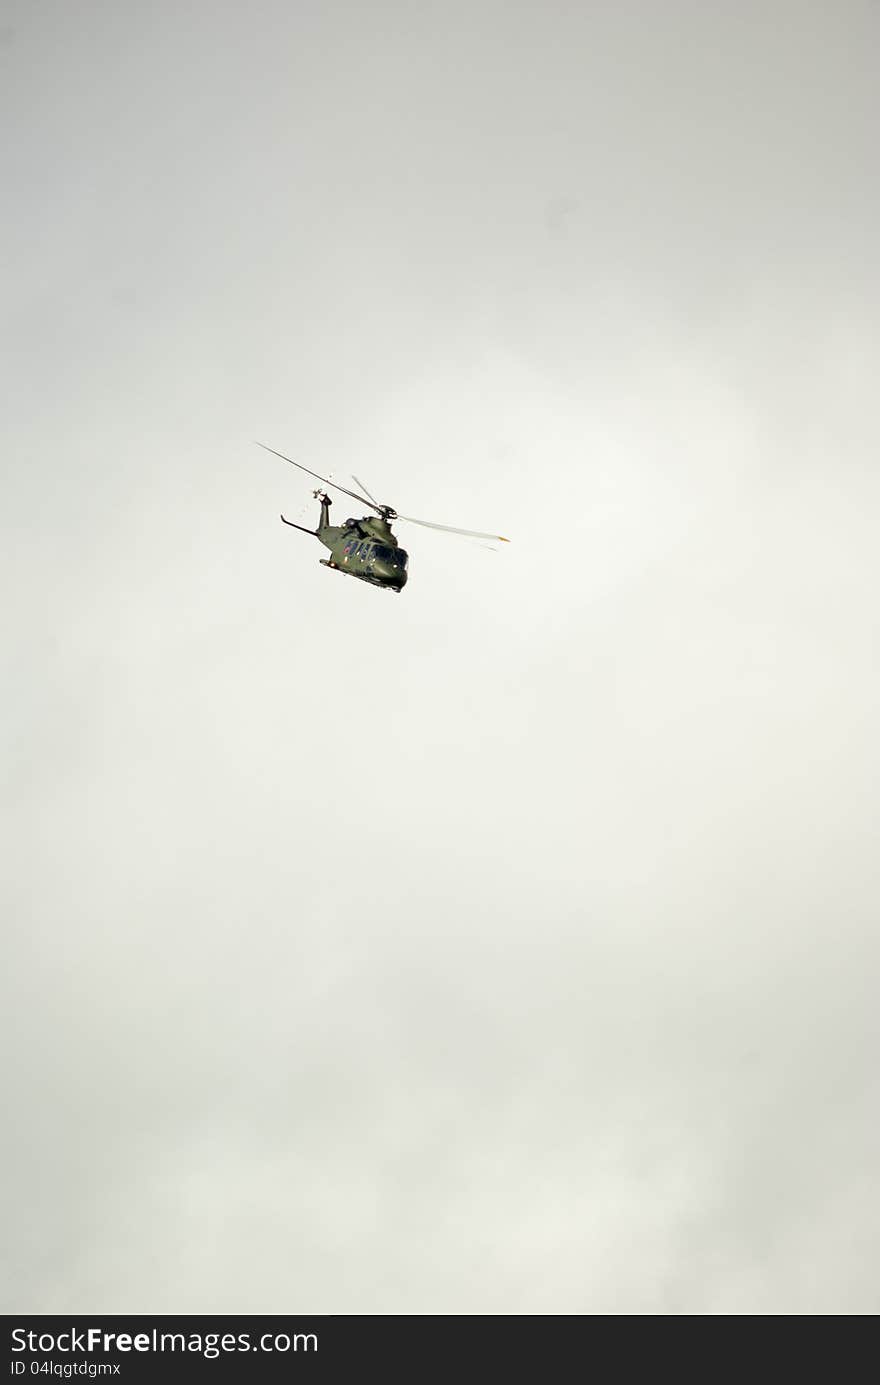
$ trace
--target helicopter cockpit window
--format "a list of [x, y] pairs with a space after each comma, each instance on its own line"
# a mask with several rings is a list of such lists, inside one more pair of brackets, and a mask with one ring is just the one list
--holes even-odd
[[377, 546], [375, 550], [375, 556], [382, 561], [396, 565], [401, 568], [406, 568], [407, 555], [402, 549], [396, 548], [392, 548], [384, 546]]

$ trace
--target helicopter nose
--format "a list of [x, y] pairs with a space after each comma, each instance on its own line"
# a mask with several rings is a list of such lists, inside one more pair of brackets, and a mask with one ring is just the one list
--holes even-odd
[[379, 577], [383, 584], [400, 588], [406, 584], [407, 574], [405, 570], [386, 561], [377, 560], [374, 565], [375, 575]]

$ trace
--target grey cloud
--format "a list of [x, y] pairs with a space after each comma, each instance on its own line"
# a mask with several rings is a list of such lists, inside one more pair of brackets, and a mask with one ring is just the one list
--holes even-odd
[[[6, 238], [4, 476], [6, 858], [3, 869], [7, 1249], [9, 1311], [660, 1313], [868, 1313], [877, 1311], [876, 923], [876, 404], [875, 6], [782, 6], [598, 6], [322, 7], [157, 5], [138, 16], [87, 3], [13, 9], [3, 49], [7, 179], [17, 195]], [[403, 513], [509, 534], [500, 553], [401, 524], [413, 576], [394, 599], [319, 569], [317, 547], [281, 528], [277, 513], [312, 515], [311, 482], [251, 445], [256, 438], [347, 484], [352, 471]]]

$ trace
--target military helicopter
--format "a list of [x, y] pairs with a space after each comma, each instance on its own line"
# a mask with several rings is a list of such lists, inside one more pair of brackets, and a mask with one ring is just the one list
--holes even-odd
[[329, 509], [332, 502], [324, 490], [313, 490], [313, 497], [319, 501], [321, 508], [318, 526], [314, 531], [280, 516], [282, 523], [316, 537], [330, 552], [330, 558], [320, 560], [321, 564], [387, 590], [400, 593], [408, 580], [408, 555], [399, 545], [390, 527], [391, 521], [400, 520], [467, 537], [510, 542], [502, 536], [456, 528], [400, 515], [390, 506], [379, 504], [357, 477], [352, 477], [363, 492], [361, 496], [325, 478], [262, 443], [257, 443], [261, 447], [319, 480], [374, 510], [379, 517], [349, 518], [341, 525], [335, 526], [330, 523]]

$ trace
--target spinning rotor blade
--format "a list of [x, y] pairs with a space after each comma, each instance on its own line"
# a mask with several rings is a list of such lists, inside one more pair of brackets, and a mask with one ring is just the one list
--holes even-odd
[[255, 444], [310, 475], [362, 504], [367, 504], [377, 512], [382, 518], [394, 520], [399, 519], [436, 530], [462, 536], [508, 543], [511, 541], [503, 536], [444, 525], [397, 514], [391, 507], [380, 505], [356, 476], [352, 477], [365, 493], [359, 494], [330, 481], [283, 454], [261, 443]]
[[447, 526], [417, 519], [410, 517], [399, 515], [399, 519], [426, 527], [468, 537], [482, 538], [505, 542], [511, 541], [503, 536]]
[[[363, 497], [324, 478], [286, 456], [263, 444], [257, 443], [261, 447], [302, 470], [324, 483], [357, 500], [361, 503], [366, 503]], [[373, 508], [382, 515], [382, 509], [374, 502], [369, 502]]]
[[356, 483], [361, 489], [366, 497], [368, 497], [372, 504], [377, 508], [381, 508], [378, 503], [363, 483], [356, 476], [352, 476]]

